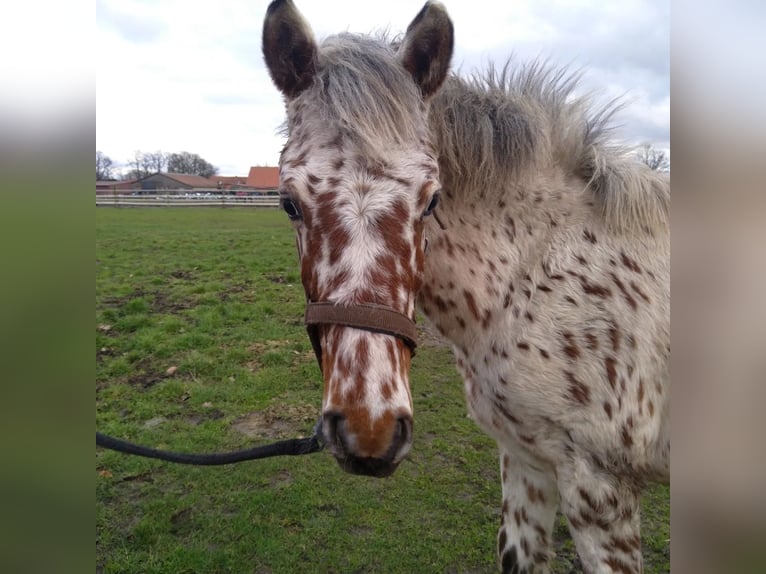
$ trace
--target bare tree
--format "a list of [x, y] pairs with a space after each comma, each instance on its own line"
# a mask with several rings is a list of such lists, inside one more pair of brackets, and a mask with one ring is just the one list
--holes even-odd
[[172, 153], [168, 155], [167, 162], [167, 171], [173, 173], [179, 173], [193, 175], [199, 175], [205, 177], [210, 177], [218, 173], [218, 169], [198, 155], [184, 151], [179, 153]]
[[670, 161], [665, 151], [656, 149], [646, 143], [637, 153], [639, 160], [651, 168], [652, 170], [666, 172], [670, 172]]
[[125, 179], [139, 179], [155, 173], [167, 172], [194, 175], [200, 175], [204, 177], [210, 177], [218, 173], [218, 169], [197, 154], [187, 152], [173, 153], [166, 153], [161, 151], [151, 152], [144, 152], [136, 150], [133, 157], [126, 162], [130, 169], [125, 175]]
[[167, 164], [169, 154], [161, 151], [156, 151], [156, 152], [144, 154], [145, 165], [146, 165], [151, 173], [159, 173], [164, 171]]
[[154, 173], [153, 168], [153, 161], [150, 153], [143, 153], [142, 151], [140, 161], [141, 170], [144, 175], [150, 175]]
[[100, 151], [96, 151], [96, 180], [114, 180], [112, 169], [113, 169], [113, 160]]
[[136, 179], [144, 177], [150, 174], [147, 167], [147, 162], [145, 158], [145, 154], [139, 150], [136, 150], [133, 157], [126, 162], [132, 168], [128, 173], [131, 179]]

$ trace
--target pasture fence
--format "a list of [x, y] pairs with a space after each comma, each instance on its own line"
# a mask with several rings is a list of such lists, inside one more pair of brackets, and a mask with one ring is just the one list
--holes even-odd
[[274, 208], [279, 207], [279, 196], [273, 193], [251, 192], [223, 191], [216, 189], [163, 189], [161, 190], [113, 190], [107, 191], [97, 190], [96, 197], [96, 206], [111, 207], [249, 207]]

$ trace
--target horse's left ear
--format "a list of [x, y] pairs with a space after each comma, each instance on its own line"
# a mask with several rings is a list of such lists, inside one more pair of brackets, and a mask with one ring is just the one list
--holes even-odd
[[399, 57], [405, 69], [410, 73], [425, 99], [433, 95], [443, 83], [449, 69], [453, 49], [454, 39], [453, 25], [445, 8], [440, 2], [428, 1], [408, 27], [405, 36], [399, 49]]
[[271, 76], [278, 89], [288, 98], [294, 98], [313, 83], [317, 65], [317, 50], [312, 31], [291, 0], [274, 0], [268, 8], [264, 23], [262, 39], [262, 48], [265, 60]]

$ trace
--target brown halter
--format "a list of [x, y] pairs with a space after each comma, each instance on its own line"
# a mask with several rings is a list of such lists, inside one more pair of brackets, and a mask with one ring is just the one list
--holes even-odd
[[411, 356], [415, 355], [417, 333], [415, 320], [389, 307], [377, 304], [367, 303], [340, 306], [329, 302], [314, 302], [308, 301], [306, 305], [305, 318], [306, 328], [320, 367], [322, 370], [322, 352], [319, 337], [319, 325], [326, 324], [333, 324], [346, 326], [394, 336], [402, 340], [410, 348]]

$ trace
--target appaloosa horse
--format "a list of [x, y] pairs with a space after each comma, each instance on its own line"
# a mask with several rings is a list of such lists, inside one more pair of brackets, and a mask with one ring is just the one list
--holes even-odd
[[[646, 481], [669, 479], [669, 180], [635, 161], [628, 150], [608, 142], [608, 122], [614, 107], [596, 110], [586, 98], [574, 97], [574, 76], [536, 64], [513, 70], [509, 66], [469, 80], [448, 73], [453, 46], [453, 25], [442, 4], [428, 2], [397, 41], [341, 33], [317, 44], [309, 27], [290, 0], [278, 0], [270, 4], [263, 28], [263, 53], [273, 81], [286, 99], [288, 139], [280, 158], [281, 202], [295, 228], [303, 282], [310, 308], [323, 311], [309, 321], [324, 377], [323, 430], [328, 447], [346, 471], [383, 476], [392, 473], [411, 448], [413, 411], [408, 375], [413, 345], [405, 325], [414, 320], [416, 304], [452, 344], [472, 417], [500, 446], [503, 499], [497, 553], [503, 572], [547, 572], [552, 553], [551, 534], [559, 502], [586, 572], [641, 572], [639, 496]], [[368, 311], [385, 314], [378, 327], [354, 323]]]

